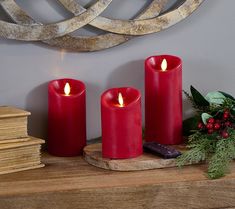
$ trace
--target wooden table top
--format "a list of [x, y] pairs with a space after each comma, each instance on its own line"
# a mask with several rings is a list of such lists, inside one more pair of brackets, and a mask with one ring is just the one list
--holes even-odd
[[47, 154], [43, 154], [42, 162], [46, 164], [45, 168], [4, 175], [0, 175], [0, 208], [22, 208], [22, 204], [26, 208], [84, 208], [97, 208], [95, 209], [112, 208], [114, 209], [123, 208], [127, 209], [132, 208], [138, 209], [143, 208], [224, 208], [235, 207], [235, 162], [231, 167], [231, 173], [225, 177], [217, 180], [208, 180], [205, 174], [206, 166], [202, 165], [187, 166], [181, 169], [177, 168], [171, 168], [130, 172], [125, 172], [109, 171], [94, 167], [86, 163], [82, 157], [62, 158], [51, 156]]

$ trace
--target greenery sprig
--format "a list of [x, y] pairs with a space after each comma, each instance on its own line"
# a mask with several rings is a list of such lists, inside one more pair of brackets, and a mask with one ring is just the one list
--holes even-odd
[[217, 91], [208, 93], [205, 97], [191, 85], [191, 95], [185, 91], [187, 98], [191, 101], [192, 105], [196, 110], [195, 116], [184, 121], [184, 134], [189, 136], [188, 138], [187, 147], [190, 149], [177, 158], [177, 163], [179, 167], [188, 164], [203, 162], [208, 163], [208, 178], [215, 179], [224, 176], [229, 170], [230, 163], [235, 157], [235, 98], [225, 92]]

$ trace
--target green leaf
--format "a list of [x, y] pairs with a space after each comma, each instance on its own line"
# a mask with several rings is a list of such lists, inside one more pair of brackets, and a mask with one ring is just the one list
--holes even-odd
[[212, 116], [207, 113], [202, 113], [201, 117], [204, 124], [206, 125], [207, 124], [207, 120], [212, 117]]
[[203, 107], [208, 106], [210, 105], [208, 101], [204, 98], [200, 92], [196, 90], [192, 85], [190, 88], [193, 99], [196, 105], [201, 106], [205, 106]]
[[222, 91], [218, 91], [226, 97], [235, 101], [235, 98], [229, 94]]
[[230, 112], [231, 112], [232, 115], [235, 115], [235, 108], [232, 108]]
[[206, 96], [205, 99], [211, 104], [215, 104], [220, 105], [224, 103], [224, 99], [226, 98], [223, 94], [217, 91], [213, 92], [209, 92]]
[[197, 128], [198, 121], [200, 120], [200, 116], [195, 116], [190, 118], [189, 118], [183, 121], [183, 134], [184, 136], [188, 136], [192, 134], [191, 130], [196, 130]]

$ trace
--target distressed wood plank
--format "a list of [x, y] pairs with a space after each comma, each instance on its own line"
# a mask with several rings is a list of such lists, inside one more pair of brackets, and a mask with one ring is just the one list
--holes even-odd
[[62, 158], [54, 157], [44, 154], [43, 161], [46, 165], [45, 168], [0, 176], [0, 209], [12, 208], [16, 209], [25, 208], [35, 209], [40, 208], [61, 209], [68, 208], [87, 209], [91, 208], [102, 209], [108, 208], [123, 209], [143, 209], [188, 208], [230, 208], [235, 207], [235, 163], [232, 163], [231, 172], [226, 177], [216, 180], [208, 180], [204, 173], [206, 168], [205, 165], [187, 166], [182, 169], [175, 168], [130, 172], [118, 172], [99, 169], [89, 165], [80, 157], [66, 158]]

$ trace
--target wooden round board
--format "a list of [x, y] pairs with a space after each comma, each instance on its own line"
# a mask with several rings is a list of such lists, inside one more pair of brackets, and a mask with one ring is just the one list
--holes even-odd
[[[84, 157], [87, 162], [92, 165], [101, 168], [109, 170], [122, 171], [136, 171], [153, 169], [157, 169], [171, 167], [175, 167], [176, 165], [176, 160], [174, 159], [163, 159], [157, 156], [151, 154], [145, 153], [139, 157], [135, 158], [127, 159], [112, 159], [102, 158], [102, 144], [100, 143], [95, 143], [97, 144], [92, 144], [85, 147], [84, 150]], [[176, 149], [182, 152], [185, 150], [185, 146], [181, 145], [177, 146], [174, 146]]]

